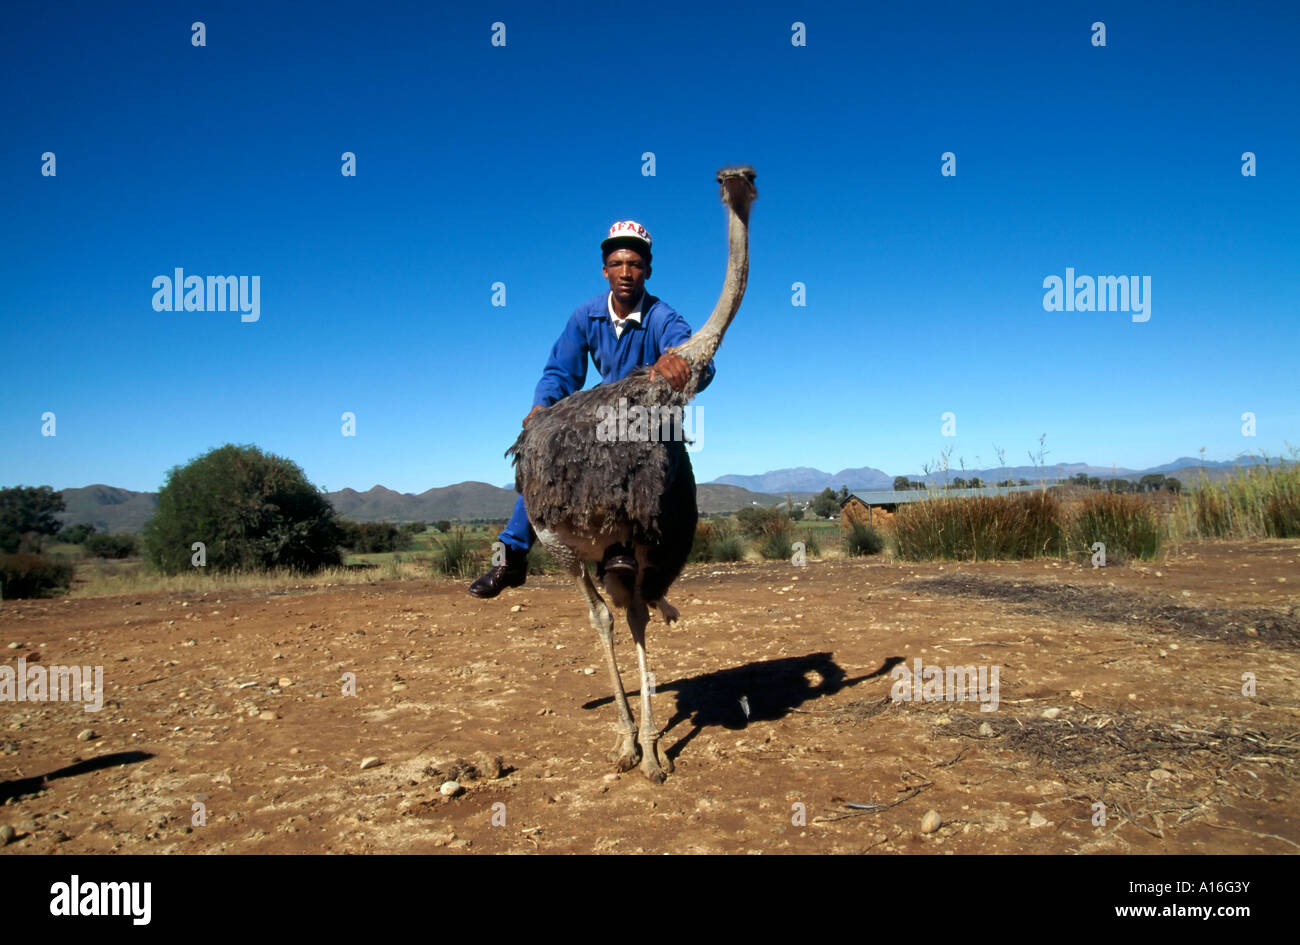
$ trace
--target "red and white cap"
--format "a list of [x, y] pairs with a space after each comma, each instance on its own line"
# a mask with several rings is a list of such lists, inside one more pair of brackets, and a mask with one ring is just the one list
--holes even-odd
[[648, 258], [651, 254], [652, 239], [648, 231], [640, 224], [635, 221], [628, 220], [616, 222], [610, 227], [608, 235], [601, 243], [601, 249], [603, 255], [615, 249], [628, 248], [643, 252]]

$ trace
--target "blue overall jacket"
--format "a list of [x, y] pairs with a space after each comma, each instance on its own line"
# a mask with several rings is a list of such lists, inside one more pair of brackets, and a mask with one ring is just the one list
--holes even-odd
[[[643, 299], [641, 324], [629, 321], [619, 338], [610, 319], [607, 292], [578, 305], [553, 348], [535, 392], [533, 405], [549, 406], [583, 388], [586, 380], [588, 353], [594, 362], [605, 384], [620, 380], [642, 366], [654, 364], [666, 350], [681, 345], [691, 337], [692, 329], [678, 313], [661, 300], [647, 293]], [[715, 368], [711, 359], [704, 372], [698, 390], [704, 390], [714, 377]]]

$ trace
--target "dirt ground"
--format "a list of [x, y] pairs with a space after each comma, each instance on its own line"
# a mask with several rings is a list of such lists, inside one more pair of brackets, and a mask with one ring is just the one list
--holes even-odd
[[[690, 566], [671, 596], [683, 615], [675, 626], [652, 619], [648, 650], [658, 684], [654, 710], [677, 769], [661, 787], [634, 771], [611, 775], [615, 716], [598, 641], [568, 579], [540, 576], [492, 601], [478, 601], [447, 580], [246, 592], [0, 603], [0, 663], [103, 664], [106, 705], [98, 714], [67, 702], [0, 702], [0, 822], [16, 832], [3, 854], [86, 852], [834, 852], [1230, 852], [1293, 853], [1300, 848], [1300, 541], [1188, 544], [1163, 562], [1097, 569], [1047, 562], [912, 565], [864, 559]], [[1000, 690], [997, 711], [980, 712], [980, 702], [890, 701], [892, 668], [922, 665], [997, 667]], [[453, 763], [485, 754], [505, 760], [502, 776], [466, 779], [459, 797], [438, 790]], [[635, 652], [619, 619], [619, 658], [626, 686], [638, 686]], [[344, 673], [355, 673], [356, 695], [343, 694]], [[930, 809], [942, 825], [921, 831]], [[197, 802], [207, 822], [193, 826]]]

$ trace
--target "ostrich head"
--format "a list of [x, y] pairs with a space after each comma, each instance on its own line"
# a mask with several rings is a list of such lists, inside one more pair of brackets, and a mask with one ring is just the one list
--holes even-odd
[[753, 168], [748, 166], [738, 166], [720, 169], [716, 178], [720, 184], [721, 198], [726, 205], [735, 211], [747, 226], [750, 206], [757, 196], [757, 192], [754, 182], [756, 174]]

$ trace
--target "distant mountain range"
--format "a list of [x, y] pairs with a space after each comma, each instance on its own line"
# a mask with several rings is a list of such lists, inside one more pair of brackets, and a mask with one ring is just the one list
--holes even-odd
[[[388, 521], [393, 522], [453, 520], [506, 520], [512, 511], [517, 495], [513, 488], [506, 489], [481, 482], [464, 482], [449, 486], [430, 489], [417, 495], [396, 492], [378, 485], [365, 492], [347, 489], [325, 494], [340, 517], [360, 522]], [[87, 487], [61, 489], [66, 510], [54, 516], [66, 525], [88, 522], [100, 531], [140, 533], [157, 506], [157, 493], [137, 492], [100, 484]], [[703, 513], [728, 512], [753, 504], [776, 505], [785, 497], [755, 493], [735, 486], [722, 484], [698, 484], [697, 503]]]
[[145, 522], [153, 515], [157, 505], [157, 494], [152, 492], [136, 492], [105, 485], [97, 484], [86, 487], [61, 490], [66, 510], [54, 516], [66, 526], [85, 522], [91, 524], [100, 532], [140, 532]]
[[[513, 488], [472, 481], [427, 490], [419, 494], [401, 493], [377, 485], [362, 493], [349, 488], [325, 494], [339, 515], [358, 522], [505, 520], [510, 515], [516, 496]], [[702, 513], [729, 512], [752, 505], [775, 505], [783, 502], [787, 492], [796, 501], [805, 501], [826, 488], [848, 487], [850, 491], [891, 489], [895, 477], [872, 467], [850, 468], [831, 474], [807, 466], [750, 476], [728, 475], [697, 486], [697, 502]], [[1256, 465], [1263, 461], [1245, 455], [1237, 460], [1204, 463], [1188, 457], [1145, 470], [1093, 466], [1081, 463], [948, 471], [948, 479], [977, 477], [986, 483], [1023, 478], [1031, 482], [1068, 479], [1081, 472], [1100, 478], [1127, 478], [1135, 481], [1148, 474], [1172, 475], [1188, 484], [1203, 473], [1212, 480], [1224, 477], [1235, 467]], [[157, 507], [157, 495], [98, 484], [61, 490], [67, 510], [55, 516], [66, 525], [87, 522], [100, 531], [139, 533]], [[941, 474], [922, 475], [911, 473], [907, 479], [941, 485], [945, 480]]]
[[[1023, 478], [1030, 482], [1064, 480], [1082, 473], [1102, 479], [1123, 478], [1135, 481], [1148, 474], [1171, 474], [1182, 471], [1198, 476], [1203, 468], [1208, 478], [1221, 477], [1236, 467], [1262, 464], [1261, 460], [1250, 455], [1235, 460], [1204, 463], [1188, 456], [1150, 469], [1134, 470], [1122, 467], [1103, 467], [1080, 463], [1063, 463], [1041, 466], [1019, 466], [973, 469], [949, 469], [946, 475], [939, 473], [924, 474], [913, 472], [905, 475], [911, 481], [923, 481], [930, 485], [940, 485], [955, 478], [970, 479], [975, 476], [987, 483], [1012, 479], [1018, 481]], [[727, 475], [719, 477], [711, 482], [736, 486], [756, 492], [783, 495], [787, 492], [797, 496], [802, 493], [819, 493], [828, 488], [838, 491], [843, 486], [853, 491], [892, 489], [895, 476], [872, 467], [847, 468], [832, 474], [808, 466], [770, 471], [760, 475]]]
[[895, 478], [878, 469], [867, 467], [845, 469], [833, 475], [811, 467], [798, 467], [772, 471], [759, 475], [727, 475], [714, 479], [713, 483], [737, 486], [757, 492], [783, 495], [787, 492], [820, 492], [827, 487], [837, 490], [842, 486], [847, 486], [850, 490], [889, 489]]

